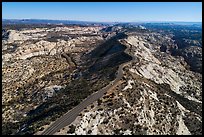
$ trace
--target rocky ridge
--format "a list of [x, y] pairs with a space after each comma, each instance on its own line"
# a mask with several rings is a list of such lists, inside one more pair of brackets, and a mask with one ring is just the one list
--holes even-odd
[[[93, 92], [107, 84], [109, 80], [113, 78], [116, 67], [121, 61], [127, 61], [127, 55], [122, 53], [123, 49], [122, 45], [129, 47], [128, 54], [135, 58], [123, 68], [124, 75], [117, 85], [110, 90], [100, 99], [82, 111], [75, 121], [55, 134], [117, 134], [152, 135], [162, 134], [175, 135], [188, 134], [197, 135], [202, 134], [202, 75], [193, 70], [191, 63], [197, 63], [193, 66], [199, 70], [202, 66], [201, 62], [202, 56], [200, 48], [192, 47], [182, 50], [180, 55], [172, 56], [172, 49], [178, 48], [171, 35], [164, 35], [154, 32], [150, 32], [146, 30], [133, 32], [126, 32], [127, 37], [121, 38], [118, 42], [101, 44], [103, 46], [95, 48], [96, 46], [115, 35], [116, 33], [108, 30], [102, 31], [103, 27], [75, 27], [63, 27], [10, 30], [3, 32], [2, 49], [2, 80], [3, 92], [2, 102], [3, 106], [2, 110], [3, 126], [13, 127], [14, 126], [19, 127], [18, 122], [32, 113], [40, 111], [42, 105], [50, 108], [45, 111], [51, 111], [55, 109], [62, 109], [67, 107], [65, 101], [77, 105], [79, 100], [74, 100], [74, 97], [81, 97], [81, 94], [71, 96], [71, 91], [81, 91], [85, 87], [79, 87], [86, 85], [83, 93], [90, 94], [89, 87]], [[87, 75], [87, 79], [80, 78], [81, 73], [77, 73], [81, 71], [82, 57], [86, 54], [95, 51], [91, 60], [92, 68]], [[54, 101], [52, 97], [56, 97], [62, 103], [66, 106], [52, 105]], [[60, 92], [59, 96], [55, 96], [62, 88], [64, 92]], [[46, 126], [41, 127], [35, 125], [38, 130]], [[114, 53], [116, 49], [120, 52]], [[67, 94], [68, 98], [63, 97]], [[104, 82], [100, 83], [99, 79]], [[196, 57], [196, 61], [192, 58]], [[101, 75], [97, 75], [100, 71]], [[75, 84], [71, 85], [72, 81]], [[190, 62], [186, 61], [190, 59]]]
[[[157, 33], [146, 34], [144, 33], [136, 33], [132, 34], [128, 34], [128, 38], [124, 39], [123, 43], [126, 43], [126, 46], [130, 46], [129, 54], [135, 57], [135, 60], [130, 63], [124, 69], [125, 74], [120, 84], [109, 91], [103, 97], [86, 108], [77, 118], [74, 122], [55, 134], [75, 134], [79, 135], [92, 134], [100, 134], [111, 135], [115, 134], [153, 135], [195, 135], [202, 134], [202, 74], [191, 71], [188, 66], [183, 57], [175, 57], [168, 53], [159, 51], [162, 43], [158, 43], [159, 39], [162, 42], [169, 39], [164, 37]], [[153, 40], [153, 41], [149, 42], [148, 37], [150, 34]]]
[[[11, 30], [5, 30], [4, 34], [8, 34], [8, 39], [2, 39], [2, 78], [3, 94], [2, 101], [3, 107], [3, 121], [8, 122], [18, 121], [18, 114], [25, 116], [28, 111], [35, 108], [41, 103], [45, 101], [52, 96], [53, 90], [57, 88], [61, 88], [65, 87], [66, 83], [70, 81], [72, 76], [71, 73], [76, 68], [76, 64], [80, 64], [80, 57], [88, 51], [92, 49], [99, 43], [103, 41], [102, 33], [100, 33], [100, 27], [56, 27], [52, 28], [37, 28], [33, 29]], [[49, 36], [51, 32], [60, 33], [64, 37], [56, 37], [52, 36], [56, 41], [49, 41]], [[19, 114], [15, 113], [17, 110]], [[66, 54], [66, 57], [62, 56]], [[87, 36], [83, 35], [86, 34]]]

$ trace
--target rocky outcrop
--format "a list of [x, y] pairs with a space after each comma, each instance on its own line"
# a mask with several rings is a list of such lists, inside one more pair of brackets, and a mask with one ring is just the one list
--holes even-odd
[[[72, 66], [78, 66], [81, 61], [81, 56], [92, 49], [103, 40], [102, 35], [103, 35], [100, 31], [101, 27], [78, 27], [74, 26], [66, 27], [58, 27], [54, 26], [49, 28], [49, 26], [45, 27], [37, 28], [34, 26], [25, 28], [17, 29], [19, 27], [14, 25], [12, 29], [7, 28], [2, 31], [2, 38], [4, 38], [2, 41], [2, 65], [3, 63], [2, 72], [2, 87], [3, 85], [2, 94], [3, 112], [2, 114], [4, 125], [7, 125], [4, 123], [12, 123], [21, 120], [20, 116], [24, 115], [44, 102], [46, 102], [48, 98], [52, 98], [56, 90], [55, 89], [59, 87], [63, 87], [72, 80], [72, 73], [77, 68]], [[52, 42], [48, 41], [48, 36], [53, 36], [53, 32], [58, 36], [56, 41]], [[67, 55], [68, 56], [64, 58], [63, 55]]]
[[[40, 129], [44, 121], [47, 125], [51, 121], [65, 113], [76, 105], [82, 100], [92, 93], [101, 89], [116, 77], [117, 70], [118, 66], [123, 63], [129, 61], [122, 69], [122, 78], [104, 94], [102, 98], [94, 102], [81, 112], [75, 121], [55, 134], [104, 134], [111, 135], [115, 134], [140, 135], [202, 135], [202, 76], [199, 72], [202, 67], [202, 48], [196, 47], [191, 47], [179, 50], [170, 36], [144, 30], [135, 29], [130, 32], [122, 33], [103, 43], [104, 35], [111, 36], [116, 34], [111, 30], [107, 32], [100, 31], [102, 27], [61, 27], [18, 30], [9, 30], [9, 38], [2, 41], [2, 65], [2, 110], [3, 134], [14, 134], [18, 132], [19, 127], [25, 130], [25, 125], [21, 123], [25, 119], [27, 133], [32, 133]], [[171, 56], [173, 49], [179, 51], [177, 56]], [[55, 37], [53, 41], [48, 40], [49, 35]], [[191, 65], [191, 69], [188, 69], [187, 63]], [[27, 134], [22, 130], [22, 134]], [[42, 118], [42, 121], [37, 121]]]
[[[114, 135], [191, 135], [202, 135], [202, 106], [202, 76], [200, 73], [196, 73], [187, 69], [186, 64], [183, 57], [177, 57], [171, 56], [170, 52], [160, 51], [161, 44], [157, 41], [166, 41], [170, 40], [161, 36], [156, 33], [145, 34], [137, 33], [135, 34], [131, 34], [125, 39], [126, 45], [130, 47], [128, 53], [134, 57], [133, 61], [124, 67], [124, 76], [116, 87], [114, 87], [110, 90], [100, 99], [89, 106], [77, 117], [73, 123], [60, 130], [56, 135], [60, 134], [85, 135], [89, 134], [93, 135], [97, 134]], [[75, 129], [72, 131], [72, 126]]]
[[191, 47], [182, 48], [184, 49], [179, 49], [174, 52], [173, 51], [173, 55], [181, 56], [184, 57], [185, 61], [190, 65], [190, 69], [193, 71], [197, 72], [202, 73], [202, 48], [197, 46], [189, 46]]
[[3, 29], [2, 30], [2, 40], [7, 40], [9, 37], [9, 32], [7, 30]]
[[27, 36], [23, 34], [18, 32], [19, 31], [11, 30], [9, 31], [8, 42], [11, 43], [15, 41], [29, 40], [28, 39], [30, 38], [26, 37]]

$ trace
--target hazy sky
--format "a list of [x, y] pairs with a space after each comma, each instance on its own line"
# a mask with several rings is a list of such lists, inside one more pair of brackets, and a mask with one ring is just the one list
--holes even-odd
[[93, 21], [121, 21], [125, 22], [140, 21], [181, 21], [198, 22], [202, 22], [202, 2], [2, 2], [2, 15], [3, 19], [47, 19], [70, 20]]

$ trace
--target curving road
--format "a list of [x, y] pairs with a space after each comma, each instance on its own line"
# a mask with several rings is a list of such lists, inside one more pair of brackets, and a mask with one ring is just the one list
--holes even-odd
[[[134, 56], [133, 59], [131, 61], [124, 63], [119, 66], [118, 73], [115, 80], [110, 83], [110, 84], [98, 91], [92, 94], [84, 100], [78, 105], [69, 111], [61, 117], [58, 119], [49, 127], [41, 134], [43, 135], [52, 135], [58, 131], [62, 128], [70, 124], [74, 121], [81, 111], [89, 105], [93, 103], [95, 101], [102, 97], [108, 90], [114, 86], [119, 82], [123, 75], [123, 67], [134, 59]], [[126, 50], [130, 49], [129, 48], [128, 46]]]

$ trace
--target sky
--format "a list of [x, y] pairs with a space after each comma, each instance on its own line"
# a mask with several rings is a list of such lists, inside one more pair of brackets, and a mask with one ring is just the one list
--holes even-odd
[[115, 22], [129, 22], [152, 21], [173, 21], [196, 22], [202, 22], [202, 2], [2, 2], [2, 19], [42, 19], [65, 20], [69, 20], [90, 21]]

